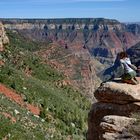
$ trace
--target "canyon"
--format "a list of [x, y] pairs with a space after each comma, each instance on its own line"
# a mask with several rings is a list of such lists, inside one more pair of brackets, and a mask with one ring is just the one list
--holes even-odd
[[[89, 113], [88, 122], [88, 131], [87, 136], [88, 140], [114, 140], [127, 137], [132, 138], [134, 137], [127, 132], [127, 127], [132, 125], [135, 121], [135, 119], [130, 117], [131, 113], [136, 113], [140, 110], [139, 103], [140, 99], [139, 94], [139, 85], [129, 85], [125, 84], [120, 81], [114, 81], [106, 82], [112, 77], [114, 78], [121, 74], [117, 57], [118, 52], [126, 50], [133, 63], [138, 67], [140, 66], [140, 24], [127, 24], [114, 20], [98, 18], [98, 19], [33, 19], [1, 19], [3, 24], [0, 24], [0, 66], [1, 70], [0, 77], [0, 81], [3, 87], [12, 93], [18, 94], [24, 104], [29, 105], [38, 109], [37, 117], [42, 119], [43, 122], [53, 124], [54, 133], [47, 128], [48, 130], [44, 132], [43, 128], [47, 129], [38, 121], [42, 128], [40, 130], [42, 134], [49, 132], [49, 137], [58, 137], [59, 132], [59, 138], [70, 139], [80, 138], [84, 139], [86, 134], [84, 135], [86, 127], [86, 114], [92, 101], [93, 104]], [[13, 113], [6, 115], [12, 118]], [[32, 113], [32, 111], [25, 106], [26, 109]], [[15, 100], [11, 94], [10, 97], [15, 101]], [[0, 92], [4, 93], [1, 87]], [[1, 114], [5, 114], [4, 109]], [[119, 70], [120, 73], [116, 72]], [[3, 96], [1, 98], [5, 99]]]
[[16, 31], [18, 34], [26, 39], [40, 44], [39, 48], [33, 52], [37, 54], [42, 57], [45, 61], [47, 63], [59, 71], [63, 72], [67, 78], [66, 83], [70, 84], [81, 90], [85, 95], [85, 92], [88, 98], [93, 97], [93, 92], [99, 85], [104, 78], [104, 74], [102, 74], [105, 69], [111, 66], [114, 62], [116, 58], [117, 53], [124, 50], [127, 50], [136, 44], [140, 41], [140, 24], [128, 24], [120, 23], [119, 21], [115, 20], [99, 18], [75, 19], [69, 18], [71, 19], [1, 19], [4, 25], [7, 30]]

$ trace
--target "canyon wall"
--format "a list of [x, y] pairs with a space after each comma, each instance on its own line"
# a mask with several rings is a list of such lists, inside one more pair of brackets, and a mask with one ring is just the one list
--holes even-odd
[[64, 73], [67, 78], [69, 83], [80, 89], [85, 93], [89, 93], [90, 96], [93, 96], [93, 92], [99, 85], [102, 77], [100, 73], [113, 64], [116, 58], [117, 53], [123, 50], [126, 50], [140, 41], [140, 25], [134, 24], [128, 24], [120, 23], [119, 21], [115, 20], [99, 18], [74, 19], [39, 19], [41, 20], [33, 19], [1, 19], [6, 29], [17, 32], [21, 36], [30, 41], [36, 42], [40, 44], [44, 43], [44, 48], [36, 51], [35, 53], [42, 57], [45, 61], [58, 70]]

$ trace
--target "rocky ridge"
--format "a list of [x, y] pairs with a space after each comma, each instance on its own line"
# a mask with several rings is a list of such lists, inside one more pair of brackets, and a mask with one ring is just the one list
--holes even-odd
[[89, 114], [88, 125], [88, 140], [125, 140], [130, 139], [133, 137], [127, 130], [128, 126], [132, 125], [136, 120], [137, 119], [131, 118], [130, 117], [131, 113], [135, 113], [139, 111], [140, 111], [140, 86], [138, 85], [129, 85], [124, 83], [114, 82], [107, 82], [105, 83], [104, 83], [96, 90], [94, 94], [97, 100], [97, 102], [93, 104]]
[[114, 59], [119, 51], [121, 51], [130, 47], [134, 45], [140, 41], [140, 25], [134, 24], [123, 24], [116, 20], [107, 19], [99, 18], [76, 19], [70, 18], [72, 19], [46, 19], [42, 20], [32, 19], [1, 19], [6, 29], [15, 30], [19, 31], [25, 38], [38, 41], [45, 42], [56, 42], [61, 45], [65, 47], [66, 43], [68, 48], [73, 51], [76, 49], [72, 46], [79, 44], [81, 49], [83, 48], [88, 50], [90, 54], [90, 55], [95, 57], [102, 63], [106, 63], [113, 62], [112, 59]]

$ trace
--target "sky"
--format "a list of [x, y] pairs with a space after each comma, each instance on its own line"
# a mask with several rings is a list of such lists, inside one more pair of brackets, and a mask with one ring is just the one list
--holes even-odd
[[0, 18], [103, 18], [116, 19], [122, 22], [140, 22], [140, 0], [0, 0]]

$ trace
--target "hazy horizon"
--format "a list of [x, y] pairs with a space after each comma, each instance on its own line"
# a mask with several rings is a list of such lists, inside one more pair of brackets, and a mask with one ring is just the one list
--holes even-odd
[[140, 6], [140, 1], [136, 0], [57, 0], [26, 0], [22, 1], [16, 0], [1, 0], [0, 3], [0, 18], [4, 18], [23, 19], [46, 19], [73, 18], [98, 18], [115, 19], [121, 22], [140, 22], [140, 17], [139, 15], [140, 11], [139, 4]]

